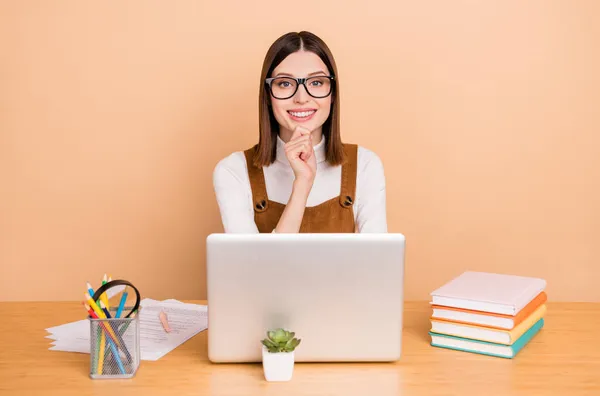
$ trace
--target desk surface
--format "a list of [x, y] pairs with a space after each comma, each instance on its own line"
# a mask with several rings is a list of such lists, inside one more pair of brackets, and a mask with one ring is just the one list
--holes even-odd
[[260, 364], [211, 364], [207, 359], [207, 331], [202, 332], [158, 361], [143, 361], [135, 378], [126, 380], [92, 380], [88, 377], [89, 354], [49, 351], [45, 328], [82, 319], [82, 305], [75, 303], [0, 303], [0, 394], [31, 395], [144, 395], [339, 395], [442, 395], [463, 394], [467, 391], [488, 395], [600, 395], [600, 345], [596, 337], [600, 323], [600, 304], [584, 303], [549, 303], [545, 327], [515, 359], [502, 359], [431, 347], [428, 334], [430, 309], [427, 302], [407, 302], [405, 306], [402, 361], [394, 363], [297, 363], [292, 381], [283, 383], [265, 382]]

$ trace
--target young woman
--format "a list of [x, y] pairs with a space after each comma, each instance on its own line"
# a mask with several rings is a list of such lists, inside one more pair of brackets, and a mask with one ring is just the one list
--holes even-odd
[[360, 146], [342, 143], [340, 133], [340, 111], [339, 80], [334, 59], [328, 47], [320, 38], [309, 32], [287, 33], [275, 41], [266, 54], [260, 79], [259, 100], [259, 143], [244, 151], [238, 151], [219, 161], [213, 172], [213, 183], [224, 229], [228, 233], [295, 233], [387, 232], [385, 179], [382, 163], [375, 153]]

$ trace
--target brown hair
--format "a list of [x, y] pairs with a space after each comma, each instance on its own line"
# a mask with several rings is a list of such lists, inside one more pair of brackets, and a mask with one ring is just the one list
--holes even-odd
[[260, 80], [259, 103], [259, 141], [253, 157], [254, 166], [260, 167], [271, 164], [276, 160], [276, 138], [279, 132], [279, 126], [270, 107], [270, 93], [265, 83], [265, 79], [271, 76], [274, 69], [290, 54], [302, 50], [313, 52], [324, 62], [331, 74], [335, 77], [332, 88], [332, 98], [330, 115], [323, 125], [322, 129], [326, 142], [326, 160], [332, 165], [339, 165], [345, 161], [345, 155], [340, 135], [339, 98], [339, 82], [336, 65], [332, 54], [326, 44], [317, 36], [309, 32], [301, 31], [287, 33], [277, 39], [268, 50], [264, 60]]

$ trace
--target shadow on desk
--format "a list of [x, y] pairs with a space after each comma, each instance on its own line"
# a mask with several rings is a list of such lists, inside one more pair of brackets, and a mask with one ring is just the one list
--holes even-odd
[[[409, 338], [410, 342], [414, 342], [430, 344], [431, 339], [428, 333], [431, 328], [430, 315], [431, 317], [431, 311], [428, 305], [415, 306], [415, 304], [405, 304], [404, 308], [403, 323], [403, 337], [405, 341]], [[424, 311], [423, 307], [427, 309]]]

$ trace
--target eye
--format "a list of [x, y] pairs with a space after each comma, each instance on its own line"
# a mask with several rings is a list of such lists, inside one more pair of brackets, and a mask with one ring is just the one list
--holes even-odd
[[322, 77], [314, 77], [310, 79], [309, 85], [313, 86], [314, 87], [320, 87], [325, 85], [328, 84], [328, 80], [326, 78]]

